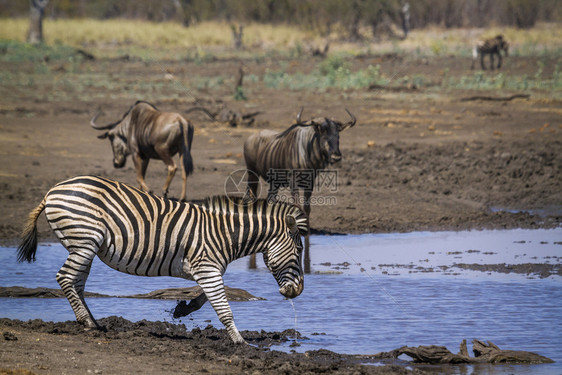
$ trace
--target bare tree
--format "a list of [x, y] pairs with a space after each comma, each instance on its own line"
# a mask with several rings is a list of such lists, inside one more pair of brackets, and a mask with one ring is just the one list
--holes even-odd
[[233, 44], [235, 49], [240, 50], [243, 46], [243, 39], [242, 41], [243, 35], [243, 25], [239, 25], [237, 30], [236, 25], [232, 24], [231, 29], [233, 37]]
[[44, 10], [49, 0], [29, 0], [30, 6], [30, 24], [27, 36], [27, 42], [35, 44], [43, 42], [43, 36], [42, 23], [44, 14]]
[[404, 33], [403, 38], [406, 39], [409, 32], [410, 26], [410, 9], [409, 11], [410, 6], [408, 2], [405, 2], [402, 7], [401, 10], [402, 25], [403, 33]]

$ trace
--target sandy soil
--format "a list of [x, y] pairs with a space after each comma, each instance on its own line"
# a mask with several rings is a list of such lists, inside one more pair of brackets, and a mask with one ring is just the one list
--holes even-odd
[[[359, 119], [356, 126], [341, 133], [342, 162], [337, 167], [337, 190], [319, 191], [315, 195], [335, 197], [335, 204], [312, 206], [311, 226], [319, 233], [354, 233], [495, 228], [549, 228], [561, 225], [562, 147], [561, 103], [544, 92], [529, 91], [531, 98], [508, 101], [460, 101], [464, 97], [476, 95], [506, 96], [511, 92], [472, 92], [439, 88], [443, 68], [451, 74], [468, 74], [465, 60], [449, 57], [430, 60], [402, 59], [396, 61], [374, 56], [355, 59], [353, 68], [378, 63], [387, 74], [417, 72], [431, 78], [436, 86], [404, 91], [350, 90], [291, 91], [287, 89], [271, 89], [250, 80], [244, 85], [247, 102], [234, 101], [229, 85], [192, 92], [183, 99], [153, 100], [161, 110], [182, 112], [197, 102], [210, 103], [211, 98], [224, 100], [230, 108], [244, 112], [263, 111], [251, 127], [234, 127], [210, 121], [199, 114], [190, 114], [196, 128], [193, 150], [195, 173], [188, 181], [188, 198], [193, 200], [224, 193], [225, 180], [233, 171], [243, 168], [242, 145], [248, 135], [263, 128], [284, 129], [292, 123], [299, 108], [305, 104], [304, 118], [325, 116], [346, 120], [345, 107]], [[2, 320], [0, 329], [16, 336], [19, 340], [4, 339], [0, 352], [2, 367], [27, 369], [39, 373], [124, 373], [131, 372], [170, 373], [176, 371], [222, 373], [275, 373], [326, 372], [359, 373], [407, 372], [396, 368], [357, 367], [348, 359], [316, 353], [303, 355], [268, 352], [252, 347], [232, 347], [219, 329], [201, 332], [152, 331], [152, 324], [122, 322], [127, 330], [108, 328], [108, 332], [83, 332], [72, 324], [35, 322], [23, 323]], [[0, 244], [15, 245], [27, 213], [37, 205], [51, 186], [68, 177], [83, 174], [100, 175], [135, 184], [132, 162], [120, 170], [112, 168], [112, 154], [108, 141], [96, 139], [97, 132], [88, 125], [90, 117], [100, 105], [106, 113], [101, 122], [117, 120], [136, 99], [147, 99], [136, 95], [124, 96], [122, 87], [108, 88], [103, 99], [90, 100], [78, 93], [73, 100], [53, 100], [48, 93], [23, 87], [14, 89], [13, 96], [2, 98], [0, 113]], [[100, 61], [83, 62], [82, 70], [90, 72], [105, 69], [109, 75], [118, 73], [134, 82], [144, 76], [163, 76], [162, 68], [134, 61]], [[225, 71], [236, 72], [241, 62], [228, 60], [201, 64], [165, 61], [166, 70], [183, 81], [190, 76], [220, 74]], [[147, 182], [157, 193], [164, 181], [165, 170], [162, 162], [154, 161], [148, 166]], [[505, 68], [516, 74], [535, 73], [536, 61], [531, 58], [513, 57]], [[244, 62], [245, 69], [258, 76], [278, 62]], [[45, 221], [39, 218], [40, 242], [55, 240]], [[4, 64], [1, 68], [13, 73], [33, 71], [33, 65]], [[302, 61], [289, 65], [289, 70], [310, 71], [318, 61]], [[172, 183], [170, 195], [177, 198], [181, 185], [179, 175]], [[66, 74], [52, 63], [53, 74]]]

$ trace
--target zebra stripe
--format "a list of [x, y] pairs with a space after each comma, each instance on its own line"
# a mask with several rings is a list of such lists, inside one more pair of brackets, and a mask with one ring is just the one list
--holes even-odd
[[37, 244], [36, 220], [43, 210], [52, 229], [69, 253], [67, 260], [57, 274], [57, 280], [69, 301], [78, 321], [91, 328], [97, 325], [84, 300], [84, 288], [93, 259], [96, 255], [109, 266], [121, 272], [143, 276], [174, 276], [196, 281], [205, 293], [194, 302], [199, 307], [208, 299], [235, 343], [244, 341], [237, 329], [225, 294], [222, 276], [230, 261], [262, 251], [266, 264], [279, 284], [281, 294], [289, 298], [297, 297], [303, 291], [303, 277], [301, 265], [302, 242], [300, 237], [307, 227], [307, 218], [297, 206], [260, 200], [252, 203], [235, 201], [225, 197], [214, 197], [199, 205], [179, 202], [149, 194], [128, 185], [100, 177], [79, 176], [57, 184], [48, 192], [39, 206], [31, 212], [18, 251], [18, 260], [34, 261]]

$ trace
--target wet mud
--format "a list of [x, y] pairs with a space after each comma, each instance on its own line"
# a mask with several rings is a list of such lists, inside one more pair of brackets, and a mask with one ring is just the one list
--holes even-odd
[[[281, 332], [247, 331], [240, 332], [249, 345], [233, 345], [226, 331], [209, 326], [188, 331], [183, 324], [142, 321], [134, 323], [119, 317], [113, 316], [97, 320], [103, 330], [85, 331], [84, 327], [75, 322], [63, 322], [57, 323], [34, 320], [26, 322], [0, 318], [0, 330], [3, 334], [0, 368], [25, 369], [35, 373], [144, 373], [163, 374], [183, 372], [191, 373], [230, 374], [306, 374], [310, 373], [373, 374], [404, 374], [415, 373], [399, 365], [373, 366], [360, 365], [369, 360], [339, 354], [325, 350], [311, 351], [304, 353], [288, 353], [275, 350], [275, 345], [293, 340], [307, 340], [292, 329]], [[23, 351], [27, 352], [26, 356], [19, 355]]]

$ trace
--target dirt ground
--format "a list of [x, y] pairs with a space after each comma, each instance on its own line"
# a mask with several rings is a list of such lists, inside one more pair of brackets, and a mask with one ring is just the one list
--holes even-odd
[[[286, 353], [268, 349], [273, 344], [282, 342], [295, 337], [294, 331], [268, 332], [243, 331], [242, 335], [250, 345], [232, 345], [225, 330], [219, 330], [211, 326], [187, 332], [184, 325], [144, 321], [133, 323], [119, 317], [109, 317], [98, 320], [108, 331], [84, 331], [83, 327], [73, 322], [55, 323], [36, 320], [25, 322], [0, 319], [0, 329], [3, 333], [0, 344], [0, 373], [29, 374], [133, 374], [137, 373], [158, 374], [184, 373], [191, 374], [295, 374], [318, 373], [367, 374], [401, 374], [418, 373], [393, 364], [384, 366], [367, 366], [359, 364], [369, 359], [339, 354], [323, 350], [302, 353]], [[25, 371], [11, 372], [7, 369], [26, 369]]]
[[[192, 152], [196, 171], [188, 180], [188, 199], [196, 201], [210, 195], [224, 194], [225, 181], [232, 172], [244, 168], [242, 145], [247, 136], [263, 128], [282, 130], [292, 124], [300, 107], [304, 105], [303, 119], [322, 115], [346, 121], [345, 107], [357, 116], [357, 125], [341, 133], [340, 146], [344, 160], [333, 168], [337, 173], [337, 186], [315, 192], [315, 196], [330, 198], [312, 207], [311, 226], [318, 233], [365, 233], [506, 228], [550, 228], [560, 226], [562, 201], [562, 105], [546, 91], [527, 90], [531, 98], [506, 101], [460, 100], [475, 95], [505, 97], [516, 93], [504, 91], [471, 91], [440, 87], [444, 69], [451, 75], [471, 74], [466, 59], [447, 57], [426, 59], [367, 56], [353, 60], [353, 69], [377, 63], [386, 74], [423, 74], [433, 82], [420, 88], [405, 87], [399, 90], [349, 90], [337, 89], [293, 91], [281, 88], [269, 88], [254, 79], [244, 82], [245, 101], [234, 101], [230, 81], [215, 88], [185, 89], [185, 97], [150, 100], [162, 110], [182, 112], [198, 103], [208, 104], [215, 98], [242, 112], [264, 111], [253, 125], [235, 127], [210, 121], [198, 113], [189, 114], [196, 128]], [[51, 186], [68, 177], [84, 174], [100, 175], [136, 185], [131, 160], [124, 169], [114, 169], [109, 141], [96, 139], [97, 132], [89, 126], [89, 120], [99, 106], [105, 114], [98, 122], [116, 121], [137, 99], [148, 99], [137, 91], [127, 95], [127, 87], [92, 88], [103, 95], [94, 96], [92, 92], [70, 92], [71, 99], [57, 100], [46, 85], [35, 87], [16, 87], [0, 104], [0, 244], [14, 246], [28, 212], [37, 205]], [[190, 372], [233, 373], [361, 372], [388, 371], [383, 368], [359, 367], [340, 357], [322, 362], [322, 355], [287, 355], [246, 347], [231, 347], [227, 341], [215, 339], [222, 331], [203, 334], [205, 343], [192, 338], [196, 333], [153, 333], [139, 323], [125, 332], [81, 333], [71, 325], [38, 322], [20, 323], [2, 320], [0, 330], [14, 333], [18, 341], [2, 341], [2, 367], [25, 368], [37, 373], [134, 372], [167, 373], [180, 369]], [[130, 81], [130, 86], [147, 77], [184, 82], [197, 75], [211, 76], [236, 71], [240, 65], [257, 77], [279, 66], [279, 61], [214, 61], [204, 64], [176, 61], [149, 64], [133, 60], [92, 61], [84, 61], [79, 69]], [[503, 68], [506, 73], [533, 75], [538, 61], [529, 57], [511, 57]], [[147, 183], [158, 193], [166, 175], [163, 163], [153, 160], [148, 167]], [[285, 62], [288, 71], [311, 71], [319, 61], [311, 59]], [[33, 71], [33, 64], [3, 64], [0, 68], [18, 75]], [[55, 240], [43, 217], [39, 221], [40, 242]], [[68, 69], [53, 61], [47, 68], [64, 78]], [[171, 186], [170, 196], [178, 197], [182, 181], [178, 173]], [[547, 62], [544, 74], [552, 73], [554, 61]], [[391, 368], [388, 372], [407, 370]]]

